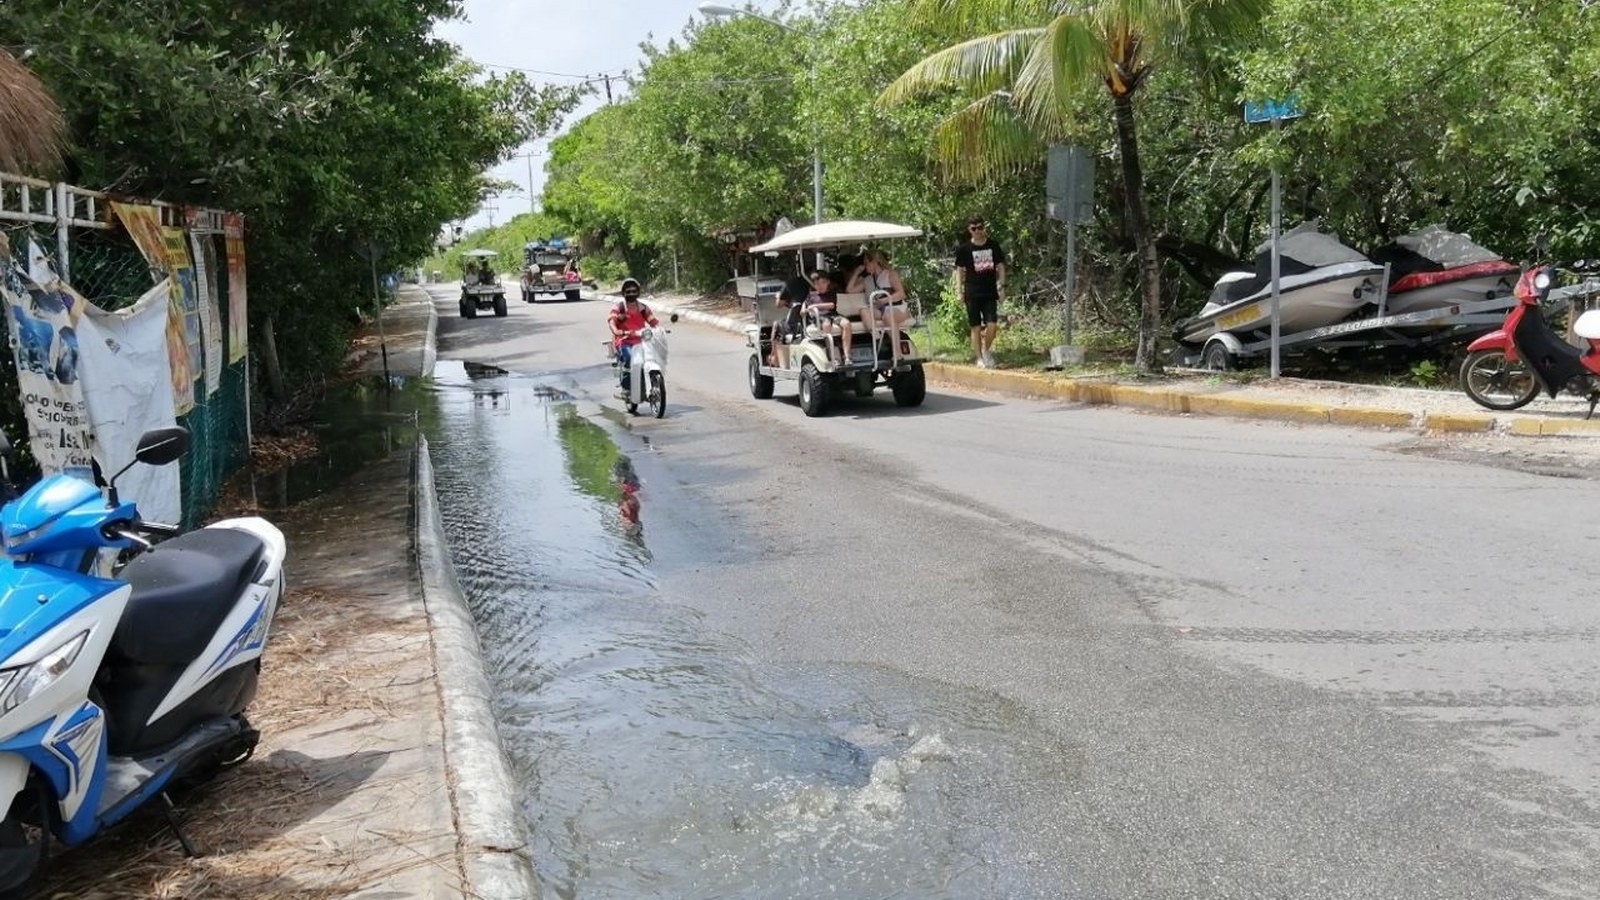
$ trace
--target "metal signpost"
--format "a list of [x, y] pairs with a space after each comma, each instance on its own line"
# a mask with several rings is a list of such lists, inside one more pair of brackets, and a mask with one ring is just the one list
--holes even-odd
[[1082, 350], [1073, 346], [1073, 327], [1072, 308], [1075, 297], [1076, 257], [1075, 229], [1077, 225], [1089, 222], [1093, 213], [1094, 177], [1094, 161], [1092, 155], [1082, 147], [1057, 145], [1049, 148], [1047, 159], [1046, 187], [1047, 215], [1066, 224], [1067, 248], [1065, 297], [1063, 308], [1064, 345], [1052, 350], [1052, 365], [1058, 366], [1082, 363]]
[[358, 246], [358, 253], [369, 262], [371, 268], [376, 316], [380, 341], [380, 349], [386, 387], [389, 383], [390, 379], [386, 340], [382, 319], [383, 309], [376, 268], [376, 263], [384, 252], [383, 246], [375, 242], [367, 241]]
[[[1275, 162], [1271, 171], [1271, 294], [1270, 369], [1272, 379], [1280, 378], [1280, 348], [1281, 314], [1280, 285], [1280, 221], [1281, 213], [1280, 188], [1278, 167]], [[1248, 125], [1271, 121], [1275, 131], [1281, 128], [1282, 120], [1303, 115], [1298, 96], [1290, 94], [1286, 99], [1249, 102], [1244, 105], [1244, 119]]]

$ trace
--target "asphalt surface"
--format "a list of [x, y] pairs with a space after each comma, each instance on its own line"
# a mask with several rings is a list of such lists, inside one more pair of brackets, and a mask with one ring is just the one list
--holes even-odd
[[[1587, 595], [1597, 576], [1586, 528], [1600, 485], [1478, 463], [1470, 452], [1432, 456], [1411, 437], [1352, 429], [1166, 416], [933, 390], [922, 409], [898, 410], [886, 395], [843, 404], [831, 417], [807, 420], [784, 385], [770, 402], [749, 398], [741, 339], [681, 322], [671, 334], [668, 418], [632, 421], [638, 467], [650, 490], [650, 535], [662, 593], [773, 665], [869, 667], [981, 697], [1030, 721], [1048, 778], [995, 780], [1017, 818], [1033, 823], [1031, 865], [1056, 883], [1055, 897], [1590, 897], [1599, 895], [1600, 764], [1596, 642], [1600, 617]], [[605, 302], [513, 304], [509, 318], [457, 319], [452, 285], [433, 288], [440, 305], [439, 354], [544, 377], [567, 390], [614, 406], [603, 356]]]

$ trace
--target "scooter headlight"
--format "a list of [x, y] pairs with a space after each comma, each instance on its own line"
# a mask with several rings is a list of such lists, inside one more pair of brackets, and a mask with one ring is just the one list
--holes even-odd
[[1534, 278], [1533, 283], [1535, 288], [1542, 291], [1548, 289], [1552, 283], [1552, 278], [1548, 269], [1537, 273]]
[[51, 685], [70, 669], [86, 642], [89, 632], [83, 631], [60, 645], [32, 664], [0, 670], [0, 714], [8, 713]]
[[13, 550], [17, 547], [32, 541], [46, 533], [56, 524], [52, 521], [16, 535], [5, 537], [5, 546], [8, 551]]

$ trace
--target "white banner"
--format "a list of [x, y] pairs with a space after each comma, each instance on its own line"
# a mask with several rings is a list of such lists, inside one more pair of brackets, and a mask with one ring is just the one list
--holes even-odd
[[[171, 387], [167, 335], [170, 288], [165, 280], [146, 293], [134, 306], [111, 313], [89, 306], [79, 322], [80, 375], [95, 439], [95, 455], [107, 479], [133, 459], [139, 437], [147, 430], [176, 424], [174, 396]], [[134, 465], [118, 482], [119, 496], [134, 501], [145, 519], [177, 525], [181, 520], [180, 463], [163, 466]]]
[[29, 270], [26, 274], [6, 261], [3, 282], [10, 336], [18, 374], [19, 394], [29, 427], [29, 446], [44, 473], [73, 469], [88, 470], [91, 463], [89, 425], [78, 377], [79, 342], [75, 327], [87, 302], [57, 279], [42, 251], [30, 239], [28, 247]]

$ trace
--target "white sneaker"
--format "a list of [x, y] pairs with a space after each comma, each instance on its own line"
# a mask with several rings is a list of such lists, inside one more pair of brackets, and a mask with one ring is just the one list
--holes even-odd
[[986, 352], [983, 355], [983, 364], [984, 368], [994, 369], [996, 366], [992, 352]]
[[975, 361], [975, 365], [979, 368], [987, 368], [988, 366], [986, 358], [982, 355], [979, 355]]

